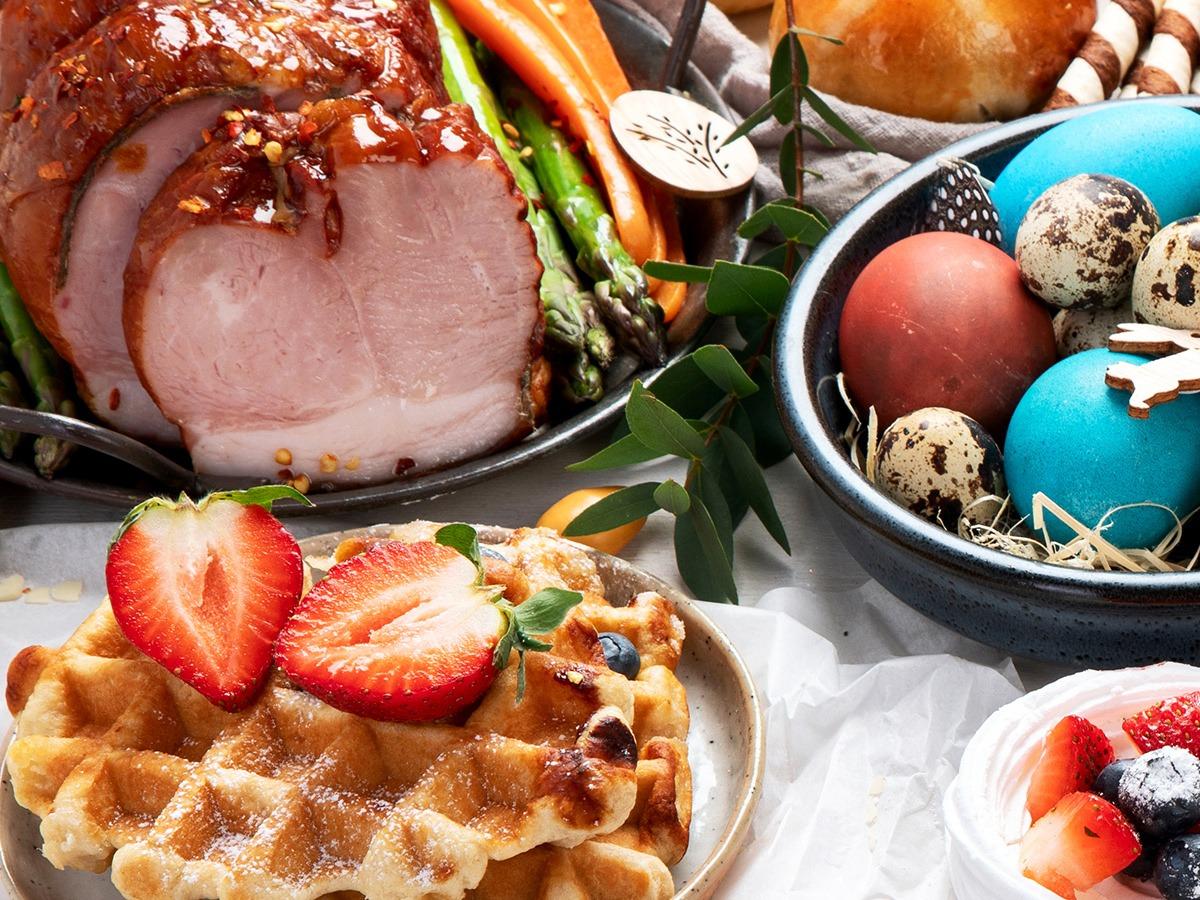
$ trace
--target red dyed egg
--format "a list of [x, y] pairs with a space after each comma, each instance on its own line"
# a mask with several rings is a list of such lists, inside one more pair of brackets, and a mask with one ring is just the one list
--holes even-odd
[[1015, 260], [983, 240], [959, 233], [923, 233], [901, 240], [876, 256], [857, 279], [848, 296], [840, 322], [839, 343], [842, 365], [850, 394], [862, 411], [875, 406], [881, 430], [903, 415], [925, 407], [945, 407], [974, 418], [1000, 442], [1019, 399], [1038, 376], [1058, 360], [1050, 313], [1022, 285]]

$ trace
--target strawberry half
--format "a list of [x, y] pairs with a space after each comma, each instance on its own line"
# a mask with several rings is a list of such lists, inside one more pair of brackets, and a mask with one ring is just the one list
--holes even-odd
[[1143, 753], [1169, 746], [1180, 748], [1200, 757], [1200, 692], [1195, 692], [1161, 702], [1124, 720], [1123, 725], [1124, 730]]
[[1076, 890], [1086, 890], [1125, 869], [1141, 854], [1141, 844], [1135, 831], [1117, 807], [1095, 794], [1080, 792], [1070, 794], [1032, 825], [1021, 842], [1021, 864], [1024, 875], [1064, 898], [1074, 900]]
[[1112, 744], [1102, 730], [1085, 719], [1077, 716], [1068, 716], [1059, 722], [1046, 737], [1041, 755], [1033, 773], [1027, 799], [1027, 807], [1035, 823], [1066, 795], [1091, 789], [1098, 775], [1115, 758]]
[[430, 543], [388, 542], [337, 565], [306, 596], [276, 642], [275, 662], [295, 683], [335, 707], [371, 718], [406, 721], [428, 721], [446, 717], [478, 700], [497, 677], [494, 652], [509, 623], [496, 602], [497, 590], [477, 584], [477, 572], [471, 561], [453, 549]]
[[242, 709], [254, 699], [270, 669], [272, 644], [298, 601], [303, 583], [303, 560], [296, 541], [267, 509], [271, 499], [292, 495], [287, 488], [272, 488], [210, 495], [196, 504], [183, 495], [177, 502], [158, 497], [139, 506], [130, 514], [109, 551], [106, 572], [107, 586], [115, 618], [129, 642], [215, 703], [228, 710]]

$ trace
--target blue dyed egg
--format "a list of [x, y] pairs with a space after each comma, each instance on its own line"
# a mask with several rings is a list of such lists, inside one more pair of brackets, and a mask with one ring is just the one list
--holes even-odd
[[990, 194], [998, 211], [1006, 250], [1012, 254], [1019, 225], [1033, 202], [1049, 187], [1079, 174], [1105, 174], [1124, 179], [1141, 189], [1150, 199], [1165, 224], [1200, 212], [1200, 179], [1195, 175], [1200, 168], [1200, 116], [1189, 110], [1152, 102], [1108, 103], [1099, 110], [1058, 125], [1032, 141], [1004, 169]]
[[[1148, 501], [1171, 508], [1181, 517], [1200, 506], [1200, 457], [1195, 450], [1200, 442], [1200, 395], [1187, 395], [1153, 408], [1148, 419], [1135, 419], [1127, 413], [1128, 394], [1105, 385], [1106, 367], [1121, 361], [1145, 364], [1146, 358], [1097, 349], [1070, 356], [1045, 372], [1022, 398], [1010, 422], [1004, 450], [1006, 479], [1016, 508], [1022, 516], [1031, 516], [1033, 495], [1040, 490], [1086, 526], [1095, 526], [1105, 514], [1117, 506]], [[1154, 547], [1171, 529], [1175, 520], [1162, 509], [1144, 507], [1116, 512], [1103, 536], [1121, 549]], [[1076, 534], [1048, 513], [1046, 519], [1051, 536], [1062, 543], [1073, 539]]]

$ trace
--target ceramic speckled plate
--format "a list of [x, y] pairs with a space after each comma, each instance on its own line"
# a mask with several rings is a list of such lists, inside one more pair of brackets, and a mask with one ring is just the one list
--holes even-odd
[[[677, 891], [676, 900], [702, 900], [713, 892], [744, 841], [761, 789], [765, 755], [765, 738], [762, 711], [750, 674], [731, 643], [698, 606], [671, 586], [617, 558], [589, 550], [596, 561], [610, 601], [620, 606], [640, 592], [656, 591], [674, 603], [688, 633], [678, 674], [687, 691], [692, 724], [687, 743], [693, 775], [694, 809], [689, 853], [673, 870]], [[57, 871], [40, 853], [39, 819], [16, 804], [6, 766], [0, 788], [0, 853], [3, 863], [2, 886], [11, 897], [27, 900], [121, 900], [106, 874]], [[391, 526], [312, 537], [300, 543], [306, 556], [330, 556], [340, 540], [353, 535], [388, 535]], [[484, 543], [502, 543], [510, 533], [505, 529], [479, 527]], [[11, 731], [4, 741], [5, 749], [12, 738]]]

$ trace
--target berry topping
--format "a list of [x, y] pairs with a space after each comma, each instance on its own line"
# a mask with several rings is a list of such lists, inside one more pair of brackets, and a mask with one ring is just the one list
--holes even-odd
[[1035, 822], [1067, 794], [1091, 790], [1099, 775], [1113, 760], [1113, 748], [1105, 733], [1087, 720], [1077, 716], [1068, 716], [1059, 722], [1047, 735], [1041, 756], [1033, 773], [1027, 799], [1027, 807]]
[[276, 642], [275, 661], [295, 683], [339, 709], [373, 718], [400, 721], [429, 721], [453, 716], [475, 703], [488, 690], [515, 650], [521, 656], [517, 695], [519, 701], [524, 687], [523, 652], [549, 648], [532, 636], [552, 632], [583, 597], [575, 592], [547, 588], [515, 608], [502, 599], [502, 587], [485, 583], [480, 550], [473, 529], [458, 524], [439, 531], [438, 543], [383, 542], [333, 567], [303, 600]]
[[157, 497], [138, 506], [129, 515], [111, 546], [106, 569], [107, 586], [115, 618], [129, 641], [212, 702], [233, 711], [251, 703], [269, 672], [273, 643], [296, 604], [303, 586], [303, 563], [298, 544], [267, 508], [274, 499], [302, 497], [289, 488], [270, 487], [211, 495], [196, 503], [182, 495], [177, 502]]
[[1121, 759], [1111, 763], [1103, 769], [1097, 777], [1092, 788], [1093, 792], [1098, 794], [1113, 803], [1117, 803], [1119, 798], [1118, 792], [1120, 780], [1133, 761], [1132, 759]]
[[1180, 747], [1200, 757], [1200, 691], [1161, 702], [1125, 720], [1123, 724], [1124, 730], [1143, 753], [1169, 746]]
[[1138, 858], [1142, 849], [1137, 834], [1117, 808], [1099, 796], [1088, 793], [1074, 793], [1066, 797], [1033, 824], [1021, 842], [1021, 866], [1025, 875], [1067, 900], [1074, 900], [1076, 890], [1085, 890], [1120, 872]]
[[1200, 835], [1184, 835], [1170, 840], [1162, 849], [1154, 874], [1155, 883], [1165, 900], [1200, 900]]
[[1180, 834], [1200, 822], [1200, 761], [1187, 751], [1174, 747], [1166, 747], [1148, 753], [1132, 762], [1120, 780], [1118, 805], [1140, 832], [1154, 838], [1165, 838]]
[[640, 671], [641, 665], [640, 655], [631, 641], [622, 634], [609, 632], [599, 634], [599, 639], [608, 665], [611, 670], [631, 679], [636, 679]]

